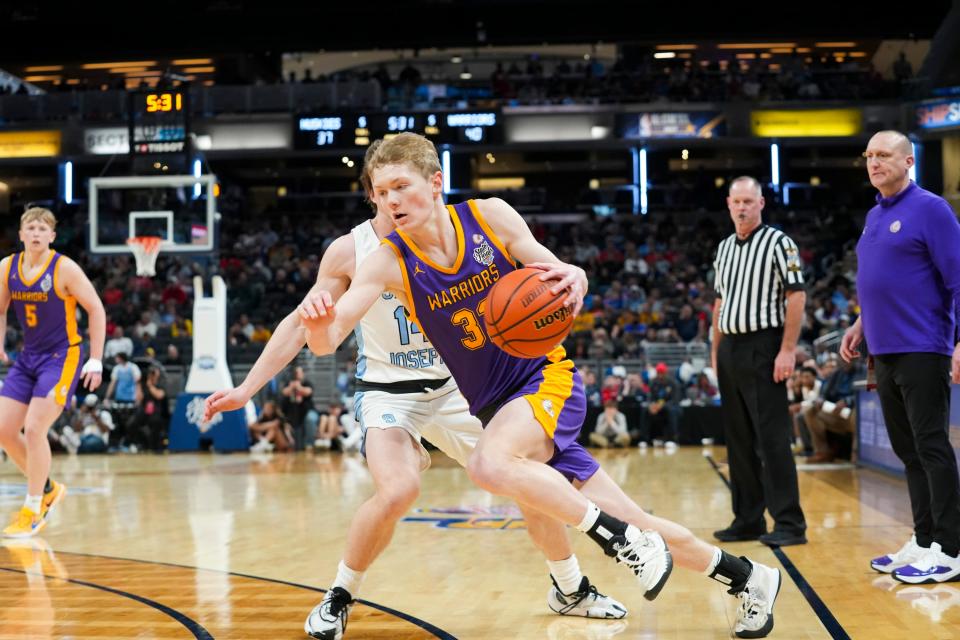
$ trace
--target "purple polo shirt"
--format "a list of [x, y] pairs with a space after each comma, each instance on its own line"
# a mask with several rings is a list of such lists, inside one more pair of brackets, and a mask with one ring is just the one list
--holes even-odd
[[955, 307], [960, 301], [960, 224], [949, 204], [942, 198], [919, 187], [911, 181], [905, 189], [888, 199], [877, 194], [877, 205], [869, 211], [863, 232], [857, 246], [858, 266], [857, 291], [862, 311], [862, 325], [869, 352], [875, 355], [914, 352], [925, 352], [952, 355], [955, 344]]

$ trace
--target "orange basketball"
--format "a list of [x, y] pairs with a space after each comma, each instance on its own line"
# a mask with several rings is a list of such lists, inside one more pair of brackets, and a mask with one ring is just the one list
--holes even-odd
[[510, 355], [521, 358], [535, 358], [544, 356], [565, 339], [571, 329], [573, 321], [572, 310], [563, 304], [568, 294], [563, 290], [557, 296], [550, 292], [553, 282], [540, 280], [543, 270], [528, 268], [521, 268], [506, 275], [497, 282], [488, 294], [484, 319], [487, 332], [493, 343]]

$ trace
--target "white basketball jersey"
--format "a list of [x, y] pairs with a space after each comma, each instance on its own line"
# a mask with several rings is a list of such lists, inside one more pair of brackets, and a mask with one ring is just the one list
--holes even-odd
[[[354, 331], [358, 350], [356, 377], [365, 381], [386, 383], [420, 379], [440, 379], [449, 377], [450, 373], [437, 352], [416, 325], [408, 320], [403, 304], [391, 293], [383, 292], [357, 325]], [[371, 222], [367, 221], [351, 229], [355, 247], [356, 269], [381, 244]]]

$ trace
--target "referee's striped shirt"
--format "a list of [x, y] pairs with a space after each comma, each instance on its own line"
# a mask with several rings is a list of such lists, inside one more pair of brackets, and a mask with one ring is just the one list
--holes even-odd
[[734, 234], [723, 240], [719, 246], [715, 263], [715, 289], [721, 300], [718, 323], [721, 334], [745, 334], [765, 329], [783, 327], [785, 319], [785, 290], [804, 290], [802, 269], [797, 246], [785, 233], [762, 223], [748, 238], [741, 240]]

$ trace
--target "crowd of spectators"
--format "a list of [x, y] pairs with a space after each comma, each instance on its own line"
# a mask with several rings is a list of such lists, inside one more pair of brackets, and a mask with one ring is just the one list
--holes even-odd
[[327, 75], [314, 76], [307, 67], [301, 74], [290, 72], [286, 81], [295, 83], [354, 82], [377, 82], [386, 105], [405, 108], [426, 106], [447, 100], [497, 100], [507, 104], [543, 104], [648, 102], [717, 102], [807, 100], [863, 100], [896, 98], [902, 96], [914, 72], [903, 54], [885, 76], [865, 58], [838, 58], [832, 55], [782, 54], [766, 59], [759, 52], [741, 52], [755, 57], [751, 60], [714, 56], [708, 59], [681, 58], [662, 60], [647, 56], [635, 59], [620, 57], [611, 63], [594, 56], [587, 59], [546, 59], [534, 54], [526, 58], [495, 62], [480, 60], [474, 62], [474, 69], [494, 67], [491, 74], [471, 73], [469, 66], [439, 64], [430, 61], [408, 60], [403, 66], [380, 64], [374, 69], [350, 69]]
[[[853, 100], [893, 99], [910, 94], [913, 69], [903, 53], [888, 69], [876, 69], [867, 57], [841, 57], [825, 52], [778, 54], [744, 50], [735, 55], [718, 53], [696, 55], [683, 52], [674, 59], [657, 59], [651, 54], [622, 56], [612, 60], [590, 55], [575, 59], [530, 55], [525, 57], [479, 58], [459, 64], [417, 58], [315, 75], [309, 67], [283, 74], [279, 69], [267, 72], [259, 68], [249, 76], [219, 73], [207, 80], [214, 85], [267, 85], [282, 81], [288, 84], [344, 84], [361, 89], [387, 107], [424, 108], [451, 103], [544, 104], [650, 102], [703, 102]], [[89, 71], [68, 83], [63, 79], [37, 84], [48, 93], [124, 90], [130, 88], [125, 78], [89, 75]], [[184, 85], [177, 75], [165, 74], [156, 79], [156, 88], [168, 89]], [[0, 94], [27, 94], [25, 84], [8, 83], [0, 86]], [[142, 79], [139, 89], [147, 89], [149, 83]]]

